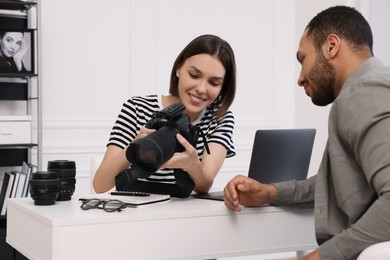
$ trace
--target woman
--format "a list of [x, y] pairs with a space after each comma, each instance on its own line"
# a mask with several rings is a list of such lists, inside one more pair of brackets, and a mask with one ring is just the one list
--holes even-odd
[[[234, 53], [229, 44], [219, 37], [212, 35], [203, 35], [196, 38], [187, 45], [179, 55], [174, 63], [171, 74], [169, 95], [163, 96], [154, 95], [141, 97], [133, 97], [125, 102], [112, 131], [104, 158], [96, 173], [93, 182], [94, 189], [97, 193], [106, 192], [115, 186], [115, 177], [122, 171], [132, 166], [126, 158], [126, 149], [131, 142], [138, 138], [142, 138], [157, 130], [149, 129], [144, 126], [151, 118], [154, 113], [175, 103], [183, 104], [186, 109], [182, 112], [190, 117], [190, 124], [199, 126], [203, 132], [211, 154], [207, 154], [202, 138], [199, 138], [195, 148], [182, 136], [177, 134], [177, 140], [184, 148], [183, 152], [175, 154], [161, 166], [159, 170], [143, 181], [143, 183], [167, 185], [177, 183], [183, 175], [188, 174], [194, 184], [194, 191], [198, 193], [207, 193], [210, 189], [216, 176], [222, 165], [225, 158], [234, 156], [235, 152], [232, 138], [234, 127], [234, 118], [232, 112], [228, 110], [234, 99], [236, 86], [236, 69]], [[143, 185], [144, 192], [149, 192], [148, 186]], [[179, 172], [175, 169], [186, 169]]]
[[28, 47], [24, 40], [24, 36], [23, 32], [0, 32], [0, 72], [25, 72], [26, 70], [23, 64], [22, 59], [26, 52]]

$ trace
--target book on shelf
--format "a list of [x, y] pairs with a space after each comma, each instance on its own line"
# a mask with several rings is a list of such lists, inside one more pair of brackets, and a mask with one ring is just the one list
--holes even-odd
[[[0, 212], [1, 212], [5, 199], [6, 195], [8, 192], [8, 186], [10, 182], [9, 179], [11, 178], [11, 174], [9, 172], [5, 172], [1, 189], [0, 194]], [[9, 197], [9, 194], [8, 195]]]
[[28, 197], [29, 193], [28, 194], [29, 188], [29, 184], [30, 178], [32, 171], [32, 166], [28, 164], [25, 162], [23, 162], [22, 168], [21, 172], [25, 174], [25, 179], [22, 194], [21, 198], [22, 197]]
[[[1, 208], [0, 215], [5, 215], [6, 213], [6, 207], [7, 201], [10, 197], [14, 180], [15, 177], [14, 172], [6, 172], [4, 177], [3, 182], [2, 189], [5, 189], [4, 195], [5, 196], [1, 198]], [[3, 194], [3, 191], [0, 193]]]
[[10, 198], [15, 198], [16, 192], [18, 185], [20, 176], [20, 172], [16, 171], [12, 171], [11, 173], [13, 173], [15, 177], [14, 178], [14, 179], [11, 191]]
[[7, 200], [10, 198], [14, 198], [27, 197], [28, 195], [29, 182], [32, 170], [32, 166], [23, 161], [22, 170], [20, 171], [14, 171], [6, 172], [4, 176], [3, 181], [0, 192], [0, 215], [6, 215], [6, 210]]
[[21, 198], [23, 194], [23, 190], [26, 180], [26, 174], [22, 172], [21, 172], [17, 174], [19, 175], [19, 177], [18, 184], [17, 182], [16, 190], [14, 198]]
[[4, 176], [0, 192], [0, 211], [1, 213], [1, 209], [3, 204], [4, 199], [8, 184], [9, 175], [6, 173], [5, 172]]

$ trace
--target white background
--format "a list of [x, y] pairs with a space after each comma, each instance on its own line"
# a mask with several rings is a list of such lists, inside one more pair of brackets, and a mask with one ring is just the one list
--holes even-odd
[[[299, 40], [306, 25], [313, 16], [325, 8], [335, 5], [351, 5], [361, 10], [371, 24], [374, 35], [374, 54], [390, 66], [390, 37], [388, 33], [390, 1], [382, 0], [329, 0], [323, 1], [301, 0], [85, 0], [40, 0], [40, 18], [41, 51], [40, 55], [43, 110], [43, 161], [42, 170], [46, 169], [48, 160], [65, 159], [77, 161], [77, 185], [75, 195], [90, 193], [90, 161], [92, 156], [103, 154], [112, 127], [123, 102], [130, 96], [150, 94], [167, 94], [170, 72], [173, 61], [185, 45], [196, 36], [207, 33], [219, 35], [230, 43], [235, 52], [238, 72], [237, 95], [232, 107], [236, 120], [234, 140], [237, 156], [227, 159], [212, 189], [222, 189], [228, 180], [238, 173], [245, 173], [248, 168], [254, 133], [258, 128], [316, 128], [317, 132], [309, 174], [315, 174], [321, 159], [327, 136], [327, 120], [329, 107], [315, 107], [296, 82], [300, 68], [295, 55]], [[12, 113], [18, 115], [25, 109], [23, 105], [1, 101], [0, 115]], [[0, 179], [5, 169], [0, 169]]]

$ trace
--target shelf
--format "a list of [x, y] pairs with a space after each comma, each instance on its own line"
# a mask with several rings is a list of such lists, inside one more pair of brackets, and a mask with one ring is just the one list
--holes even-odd
[[30, 146], [29, 145], [23, 146], [13, 146], [15, 147], [2, 145], [0, 147], [0, 167], [5, 167], [20, 166], [22, 165], [24, 161], [28, 161], [28, 150]]
[[8, 0], [1, 0], [0, 3], [0, 9], [7, 10], [21, 10], [19, 11], [27, 10], [33, 6], [36, 6], [37, 4], [36, 2], [30, 1], [26, 1]]
[[17, 30], [25, 28], [27, 28], [28, 25], [26, 17], [15, 15], [6, 15], [2, 13], [0, 15], [0, 22], [1, 26], [0, 26], [2, 29], [11, 30]]
[[28, 85], [27, 83], [19, 82], [0, 82], [0, 100], [23, 100], [27, 101], [28, 99]]
[[[42, 162], [42, 101], [41, 97], [42, 91], [37, 73], [39, 70], [40, 65], [37, 54], [39, 48], [37, 48], [38, 40], [38, 29], [40, 22], [38, 18], [38, 9], [40, 2], [37, 0], [28, 0], [24, 1], [16, 0], [0, 0], [0, 31], [4, 33], [9, 32], [23, 32], [23, 38], [29, 46], [27, 53], [23, 57], [24, 70], [18, 71], [14, 66], [8, 69], [4, 68], [0, 74], [0, 102], [2, 103], [0, 109], [6, 108], [0, 117], [0, 142], [0, 175], [3, 175], [3, 169], [9, 167], [13, 168], [21, 166], [26, 162], [39, 169]], [[6, 243], [6, 230], [7, 216], [0, 216], [0, 259], [28, 260], [25, 257]], [[31, 126], [35, 119], [37, 124], [36, 137]]]
[[35, 73], [0, 73], [0, 77], [9, 78], [27, 78], [35, 77], [39, 76]]
[[17, 148], [15, 149], [24, 148], [30, 148], [35, 147], [38, 145], [34, 143], [24, 143], [22, 144], [0, 144], [0, 149], [6, 149], [13, 148], [11, 149]]
[[28, 160], [29, 154], [29, 149], [34, 148], [32, 147], [37, 147], [37, 144], [36, 144], [30, 143], [32, 144], [14, 144], [0, 145], [0, 167], [7, 167], [20, 166], [25, 162], [30, 161]]

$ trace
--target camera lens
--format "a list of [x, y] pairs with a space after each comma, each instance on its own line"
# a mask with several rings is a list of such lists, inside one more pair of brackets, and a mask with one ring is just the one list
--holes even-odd
[[131, 142], [126, 152], [126, 158], [134, 165], [144, 172], [151, 174], [159, 169], [161, 165], [169, 159], [176, 152], [177, 148], [177, 144], [176, 135], [179, 131], [177, 129], [172, 127], [165, 126], [156, 131], [150, 134], [144, 138], [137, 139]]
[[29, 183], [30, 187], [30, 193], [35, 205], [53, 205], [58, 197], [60, 192], [60, 187], [61, 181], [58, 177], [56, 172], [42, 171], [36, 171], [38, 172], [32, 173], [31, 178]]
[[47, 170], [49, 171], [56, 172], [61, 181], [60, 189], [60, 193], [57, 199], [57, 201], [64, 201], [71, 200], [71, 196], [72, 196], [75, 190], [76, 178], [75, 179], [76, 173], [76, 165], [74, 161], [64, 160], [56, 160], [52, 161], [49, 161], [48, 164]]

